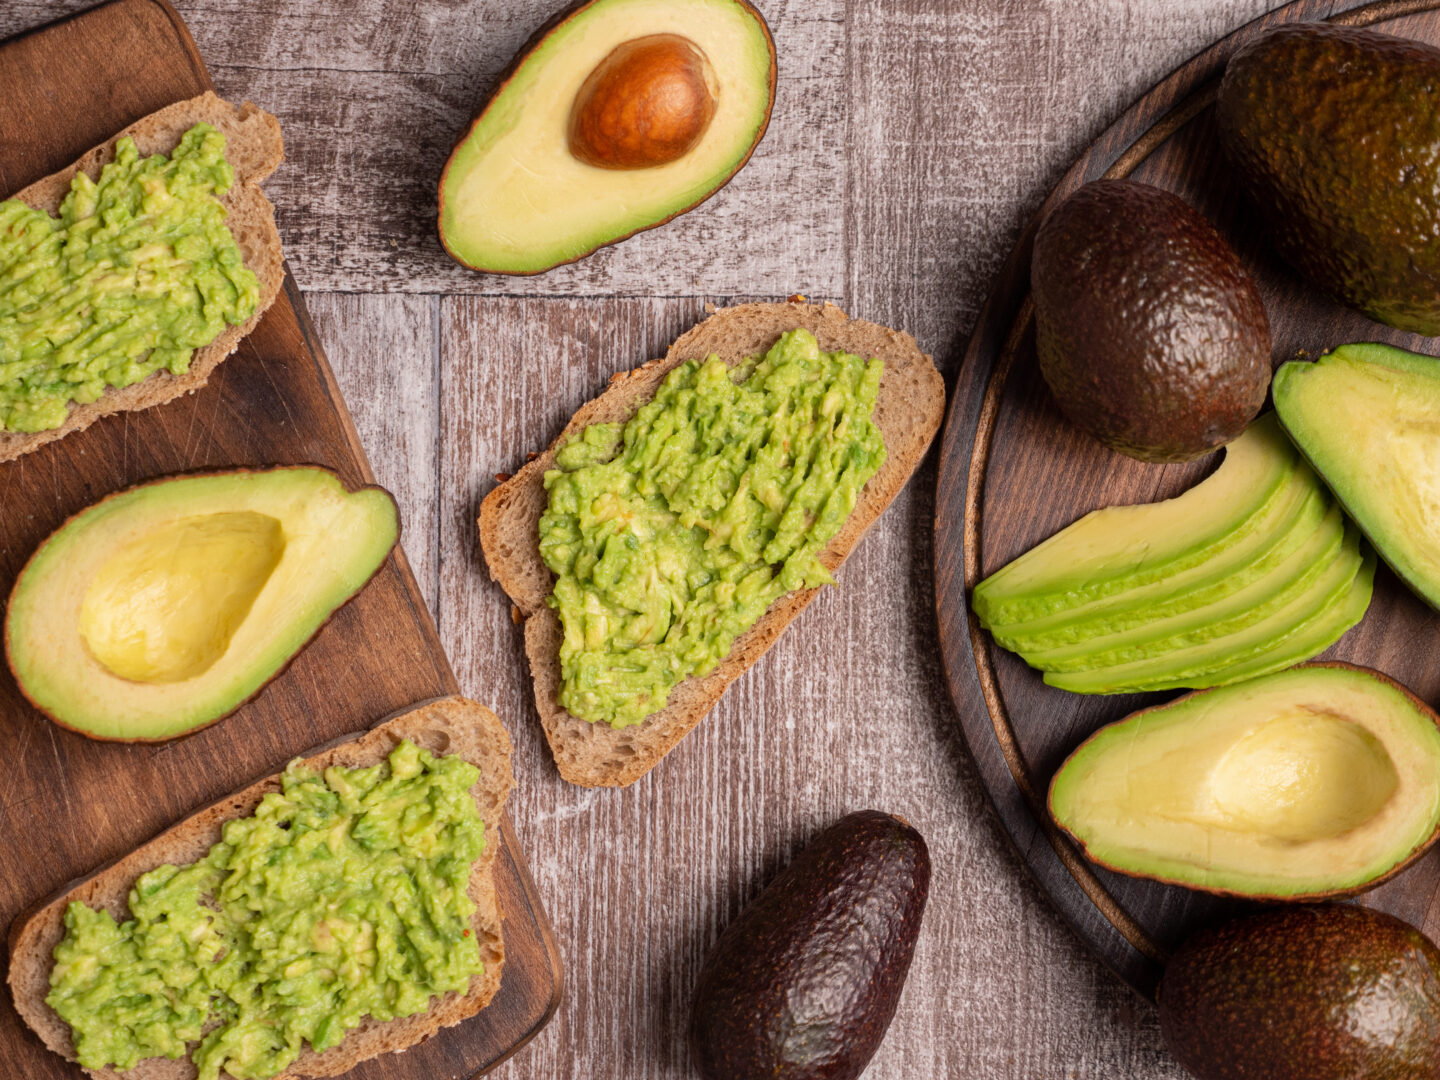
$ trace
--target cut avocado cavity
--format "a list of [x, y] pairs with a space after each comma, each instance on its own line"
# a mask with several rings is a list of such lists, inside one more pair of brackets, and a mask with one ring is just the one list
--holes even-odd
[[1094, 733], [1062, 766], [1051, 785], [1050, 808], [1057, 823], [1079, 841], [1090, 858], [1117, 871], [1208, 891], [1264, 898], [1310, 898], [1358, 892], [1395, 872], [1431, 845], [1440, 826], [1440, 735], [1435, 714], [1405, 690], [1376, 672], [1341, 664], [1313, 664], [1218, 689], [1203, 691], [1131, 715]]
[[713, 195], [745, 164], [768, 124], [776, 84], [773, 42], [762, 16], [744, 0], [590, 0], [548, 27], [522, 52], [451, 155], [440, 181], [439, 233], [448, 252], [463, 264], [489, 273], [537, 274], [667, 221]]
[[95, 738], [150, 741], [173, 737], [222, 718], [260, 690], [379, 568], [398, 538], [399, 522], [393, 498], [377, 487], [349, 493], [336, 475], [322, 468], [301, 467], [164, 478], [110, 497], [73, 516], [43, 543], [19, 575], [5, 619], [8, 661], [25, 696], [58, 722]]
[[997, 643], [1046, 673], [1047, 684], [1082, 694], [1223, 685], [1316, 656], [1359, 620], [1369, 600], [1374, 563], [1317, 476], [1297, 454], [1273, 415], [1266, 415], [1227, 448], [1221, 465], [1211, 476], [1178, 497], [1155, 504], [1107, 508], [1087, 515], [981, 582], [974, 591], [974, 609]]
[[1432, 607], [1440, 608], [1440, 360], [1379, 344], [1352, 344], [1337, 348], [1314, 363], [1292, 362], [1282, 365], [1274, 379], [1275, 409], [1289, 434], [1395, 573]]

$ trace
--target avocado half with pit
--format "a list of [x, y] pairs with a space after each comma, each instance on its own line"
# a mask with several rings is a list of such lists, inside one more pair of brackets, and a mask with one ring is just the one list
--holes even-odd
[[43, 542], [21, 572], [11, 594], [5, 624], [6, 657], [23, 694], [56, 722], [95, 739], [157, 741], [193, 731], [228, 715], [264, 687], [377, 571], [399, 539], [399, 516], [391, 494], [375, 486], [349, 492], [335, 473], [316, 466], [162, 478], [108, 497], [73, 516]]
[[1069, 757], [1052, 781], [1048, 803], [1054, 820], [1080, 843], [1091, 860], [1119, 872], [1209, 892], [1258, 898], [1311, 899], [1349, 895], [1373, 886], [1409, 864], [1434, 843], [1440, 823], [1440, 723], [1433, 711], [1402, 687], [1377, 672], [1340, 663], [1308, 664], [1243, 683], [1196, 693], [1133, 714], [1096, 732]]
[[773, 103], [776, 75], [773, 40], [762, 16], [744, 0], [589, 0], [560, 13], [523, 48], [448, 159], [439, 186], [439, 234], [446, 249], [458, 262], [480, 271], [510, 274], [538, 274], [670, 220], [715, 194], [746, 162], [765, 132]]

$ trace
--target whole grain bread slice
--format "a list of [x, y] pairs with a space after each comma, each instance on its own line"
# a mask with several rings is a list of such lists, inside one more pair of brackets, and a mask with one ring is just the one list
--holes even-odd
[[88, 426], [107, 414], [149, 408], [204, 387], [213, 369], [234, 351], [277, 297], [284, 280], [283, 254], [271, 204], [257, 185], [284, 160], [283, 143], [277, 118], [247, 102], [238, 107], [209, 92], [151, 113], [91, 150], [65, 169], [37, 181], [11, 196], [34, 208], [56, 214], [76, 173], [82, 170], [96, 180], [102, 167], [114, 159], [116, 140], [129, 134], [142, 156], [172, 151], [189, 128], [205, 121], [226, 135], [226, 156], [235, 171], [235, 183], [220, 200], [228, 212], [226, 221], [247, 265], [257, 276], [260, 288], [256, 311], [242, 324], [228, 327], [210, 344], [194, 352], [189, 370], [178, 376], [163, 370], [127, 387], [109, 389], [93, 403], [72, 405], [66, 422], [56, 428], [36, 433], [0, 432], [0, 462], [11, 460]]
[[885, 366], [874, 414], [887, 450], [887, 461], [864, 488], [853, 512], [820, 557], [832, 572], [841, 565], [865, 531], [898, 494], [924, 456], [943, 419], [944, 383], [932, 360], [908, 334], [847, 316], [835, 305], [794, 302], [751, 303], [717, 311], [676, 340], [664, 357], [613, 377], [606, 391], [576, 412], [554, 443], [483, 499], [479, 520], [482, 548], [490, 574], [506, 592], [524, 619], [524, 638], [540, 720], [562, 778], [583, 786], [625, 786], [642, 777], [704, 717], [734, 679], [755, 662], [814, 596], [817, 590], [800, 590], [777, 600], [754, 626], [736, 640], [728, 656], [706, 677], [688, 679], [674, 688], [665, 707], [639, 724], [619, 729], [574, 717], [559, 705], [561, 625], [545, 602], [554, 581], [538, 550], [538, 523], [548, 501], [542, 478], [553, 467], [555, 450], [588, 424], [628, 420], [656, 392], [664, 376], [683, 361], [718, 355], [731, 366], [768, 350], [783, 332], [803, 326], [814, 333], [824, 351], [841, 350], [882, 360]]
[[[308, 1049], [278, 1078], [327, 1077], [345, 1072], [360, 1062], [387, 1052], [400, 1052], [477, 1013], [489, 1003], [499, 987], [504, 959], [500, 908], [492, 872], [501, 841], [500, 815], [512, 783], [510, 738], [492, 711], [462, 697], [447, 697], [414, 706], [358, 736], [351, 736], [311, 753], [304, 761], [317, 771], [331, 766], [364, 767], [381, 761], [405, 738], [437, 754], [459, 754], [481, 771], [471, 791], [485, 826], [486, 849], [473, 867], [468, 892], [478, 907], [471, 923], [485, 970], [472, 978], [466, 994], [452, 992], [433, 1000], [428, 1012], [384, 1022], [366, 1019], [339, 1044], [318, 1054]], [[128, 893], [138, 876], [162, 864], [185, 864], [201, 859], [221, 836], [221, 826], [230, 819], [251, 814], [264, 794], [281, 789], [278, 775], [263, 780], [196, 813], [123, 858], [62, 889], [15, 919], [9, 935], [10, 963], [8, 981], [17, 1011], [50, 1049], [73, 1061], [74, 1053], [69, 1027], [46, 1003], [54, 947], [62, 939], [64, 910], [72, 900], [109, 910], [118, 920], [126, 917]], [[198, 1072], [188, 1059], [149, 1058], [123, 1073], [111, 1069], [85, 1070], [90, 1076], [110, 1080], [194, 1080]]]

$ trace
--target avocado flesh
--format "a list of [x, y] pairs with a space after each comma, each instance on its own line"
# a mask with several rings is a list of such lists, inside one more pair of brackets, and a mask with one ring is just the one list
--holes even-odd
[[[525, 274], [541, 272], [670, 219], [713, 194], [742, 166], [764, 133], [774, 93], [774, 53], [767, 27], [752, 7], [736, 0], [595, 0], [559, 22], [523, 55], [453, 151], [440, 182], [439, 231], [446, 248], [460, 262], [484, 272]], [[669, 33], [688, 39], [704, 53], [719, 83], [714, 89], [715, 112], [699, 141], [679, 159], [663, 165], [616, 170], [583, 163], [569, 152], [568, 129], [572, 104], [589, 74], [619, 46], [638, 37]]]
[[1090, 858], [1117, 871], [1199, 889], [1247, 896], [1296, 898], [1353, 892], [1397, 869], [1430, 843], [1440, 822], [1440, 734], [1433, 714], [1382, 676], [1343, 665], [1306, 665], [1230, 686], [1198, 693], [1135, 714], [1097, 731], [1062, 765], [1050, 788], [1050, 808], [1057, 823], [1079, 841]]
[[1177, 497], [1157, 503], [1105, 508], [1092, 512], [993, 573], [974, 588], [971, 605], [985, 628], [1040, 619], [1169, 578], [1205, 563], [1248, 536], [1269, 520], [1264, 510], [1274, 500], [1283, 499], [1298, 458], [1273, 416], [1267, 413], [1225, 448], [1225, 456], [1216, 472]]
[[165, 478], [110, 497], [75, 515], [41, 545], [22, 572], [12, 593], [6, 619], [7, 656], [18, 683], [27, 698], [61, 724], [98, 739], [157, 740], [188, 732], [228, 714], [261, 689], [311, 639], [332, 613], [369, 581], [396, 543], [400, 526], [394, 500], [378, 487], [349, 492], [329, 470], [305, 467]]
[[1149, 690], [1219, 686], [1313, 657], [1355, 624], [1368, 607], [1373, 581], [1373, 556], [1366, 552], [1358, 530], [1348, 526], [1339, 552], [1303, 593], [1264, 619], [1236, 633], [1170, 653], [1128, 663], [1073, 672], [1046, 672], [1045, 683], [1076, 693], [1116, 693]]
[[1291, 480], [1290, 493], [1272, 516], [1275, 525], [1263, 524], [1207, 562], [1171, 577], [1073, 610], [1061, 619], [992, 627], [994, 638], [1008, 649], [1027, 655], [1039, 654], [1104, 638], [1110, 638], [1215, 604], [1269, 576], [1299, 549], [1308, 544], [1327, 517], [1332, 501], [1312, 470], [1300, 465]]
[[1379, 344], [1343, 345], [1313, 363], [1289, 362], [1277, 371], [1274, 386], [1276, 408], [1287, 431], [1394, 572], [1427, 604], [1440, 609], [1440, 360]]
[[1310, 529], [1304, 541], [1268, 573], [1214, 603], [1154, 621], [1131, 630], [1046, 651], [1025, 651], [1024, 656], [1029, 665], [1048, 671], [1070, 671], [1122, 664], [1164, 654], [1178, 654], [1180, 650], [1231, 635], [1258, 623], [1302, 595], [1336, 559], [1346, 533], [1345, 517], [1338, 504], [1331, 503], [1323, 521]]

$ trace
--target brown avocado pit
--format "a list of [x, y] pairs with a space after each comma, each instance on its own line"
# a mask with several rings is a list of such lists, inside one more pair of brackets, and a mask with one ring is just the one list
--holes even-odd
[[569, 123], [569, 150], [578, 160], [606, 169], [637, 169], [667, 164], [686, 155], [702, 137], [714, 116], [719, 83], [706, 55], [696, 44], [681, 35], [661, 33], [630, 40], [616, 47], [589, 75], [576, 97]]

